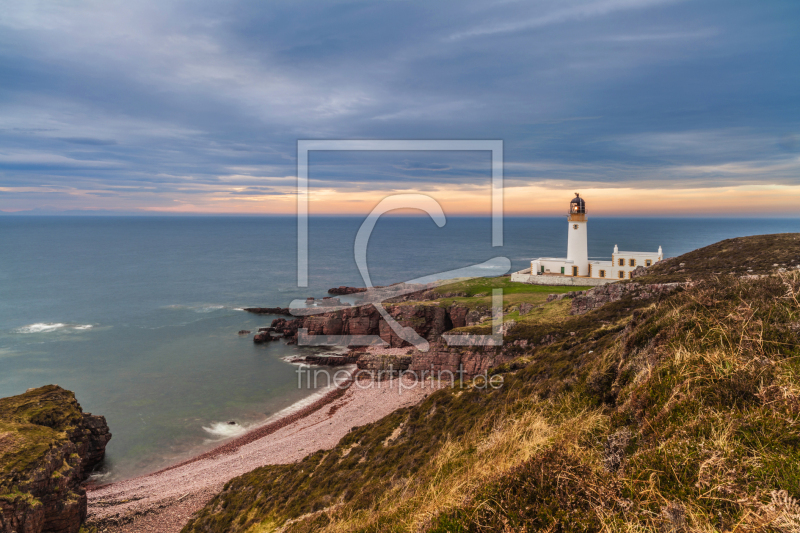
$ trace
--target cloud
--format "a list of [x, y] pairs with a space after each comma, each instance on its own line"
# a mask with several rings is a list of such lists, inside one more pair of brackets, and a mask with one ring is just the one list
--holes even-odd
[[394, 165], [394, 167], [403, 170], [417, 170], [440, 171], [449, 170], [453, 167], [445, 164], [430, 163], [413, 161], [407, 161], [403, 163], [398, 165]]
[[[580, 20], [600, 16], [605, 16], [618, 11], [634, 9], [641, 9], [675, 0], [603, 0], [594, 2], [580, 3], [522, 20], [515, 20], [481, 26], [451, 34], [446, 39], [450, 41], [456, 41], [469, 38], [479, 37], [518, 32], [576, 20]], [[537, 8], [542, 5], [538, 3]]]
[[74, 144], [96, 146], [106, 146], [115, 145], [118, 143], [112, 139], [99, 139], [80, 137], [59, 137], [58, 139], [65, 142]]
[[[36, 3], [5, 3], [0, 29], [0, 209], [11, 210], [60, 204], [62, 209], [218, 210], [233, 197], [265, 209], [289, 209], [295, 179], [297, 139], [503, 139], [507, 184], [516, 187], [581, 183], [599, 188], [632, 188], [791, 185], [800, 182], [796, 164], [800, 118], [795, 96], [800, 93], [800, 7], [792, 3], [770, 5], [654, 0], [566, 0], [562, 2], [444, 2], [433, 5], [405, 2], [263, 2], [235, 0], [225, 4], [145, 0], [125, 3], [70, 2], [42, 8]], [[491, 169], [487, 154], [314, 153], [309, 161], [312, 186], [356, 197], [398, 190], [476, 190], [485, 184]]]

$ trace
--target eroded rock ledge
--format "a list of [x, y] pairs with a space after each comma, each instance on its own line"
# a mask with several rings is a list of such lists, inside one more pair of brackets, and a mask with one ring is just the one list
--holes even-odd
[[87, 479], [93, 468], [103, 460], [106, 446], [111, 437], [105, 418], [83, 412], [73, 393], [55, 385], [28, 390], [22, 395], [0, 399], [0, 533], [77, 533], [87, 515], [87, 496], [81, 483]]

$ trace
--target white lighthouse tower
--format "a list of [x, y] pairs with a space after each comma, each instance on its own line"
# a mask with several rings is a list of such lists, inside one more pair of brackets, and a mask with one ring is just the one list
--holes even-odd
[[568, 221], [569, 225], [568, 232], [568, 239], [567, 260], [572, 262], [570, 274], [574, 276], [589, 276], [588, 268], [587, 220], [586, 215], [585, 202], [579, 195], [579, 193], [575, 193], [575, 197], [571, 200], [569, 208]]

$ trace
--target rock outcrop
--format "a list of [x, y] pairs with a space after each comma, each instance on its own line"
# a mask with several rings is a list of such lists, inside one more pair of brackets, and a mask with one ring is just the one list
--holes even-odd
[[291, 309], [287, 308], [275, 307], [255, 307], [251, 308], [244, 308], [244, 311], [256, 314], [279, 315], [284, 315], [291, 316]]
[[[407, 353], [397, 353], [397, 349], [379, 349], [374, 351], [370, 351], [360, 354], [357, 364], [358, 370], [367, 372], [375, 379], [382, 380], [408, 370], [412, 362], [412, 356]], [[399, 352], [407, 352], [408, 350], [402, 350]]]
[[365, 292], [368, 290], [365, 288], [353, 287], [343, 286], [339, 286], [341, 287], [332, 288], [328, 290], [328, 294], [339, 295], [345, 295]]
[[[282, 318], [274, 319], [269, 330], [282, 335], [291, 342], [297, 342], [298, 329], [306, 329], [309, 335], [351, 335], [355, 336], [372, 335], [378, 336], [392, 348], [406, 346], [410, 344], [400, 338], [372, 304], [342, 309], [317, 315], [304, 316], [289, 320]], [[445, 307], [421, 304], [408, 305], [386, 305], [385, 310], [402, 326], [411, 328], [422, 337], [429, 341], [437, 341], [445, 331], [477, 323], [491, 314], [489, 309], [473, 309], [456, 305]]]
[[260, 329], [258, 333], [254, 335], [253, 342], [257, 344], [261, 344], [267, 342], [277, 341], [282, 337], [278, 336], [273, 336], [271, 333], [272, 328], [261, 328], [265, 330], [263, 331]]
[[489, 369], [512, 360], [514, 356], [509, 354], [504, 348], [508, 348], [507, 344], [502, 348], [495, 348], [482, 346], [466, 347], [456, 347], [450, 346], [443, 340], [432, 343], [429, 352], [420, 352], [415, 350], [411, 353], [412, 361], [408, 369], [420, 376], [423, 371], [444, 381], [452, 375], [457, 381], [462, 372], [464, 378], [486, 373]]
[[359, 354], [355, 353], [356, 354], [348, 354], [343, 356], [329, 355], [310, 355], [303, 358], [295, 359], [291, 362], [296, 363], [303, 363], [320, 366], [330, 366], [334, 367], [339, 366], [343, 366], [356, 363], [359, 358]]
[[577, 293], [567, 293], [566, 297], [572, 297], [571, 315], [579, 315], [591, 311], [611, 302], [615, 302], [629, 296], [635, 299], [649, 299], [668, 294], [686, 285], [686, 283], [670, 283], [652, 284], [630, 283], [616, 283], [601, 286]]
[[347, 307], [351, 306], [351, 303], [343, 302], [338, 298], [327, 296], [329, 297], [324, 297], [320, 300], [316, 300], [315, 303], [317, 306], [328, 307], [338, 307], [342, 306]]
[[588, 291], [568, 291], [570, 292], [554, 294], [549, 294], [546, 299], [546, 302], [559, 301], [565, 299], [572, 299], [578, 296], [584, 295]]
[[366, 372], [375, 379], [386, 379], [404, 372], [412, 373], [418, 379], [439, 379], [443, 381], [458, 380], [462, 377], [466, 379], [479, 374], [484, 374], [493, 367], [510, 361], [515, 357], [501, 347], [493, 348], [483, 346], [467, 347], [448, 346], [443, 338], [431, 343], [429, 352], [422, 352], [412, 347], [402, 348], [378, 348], [372, 347], [360, 355], [357, 364], [359, 371]]
[[96, 465], [104, 459], [106, 443], [112, 438], [104, 417], [84, 413], [72, 393], [55, 385], [28, 390], [25, 394], [0, 400], [0, 533], [77, 533], [86, 517], [87, 509], [86, 492], [81, 486]]

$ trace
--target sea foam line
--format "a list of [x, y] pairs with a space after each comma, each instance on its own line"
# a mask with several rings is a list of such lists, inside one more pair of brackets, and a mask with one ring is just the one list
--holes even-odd
[[81, 325], [76, 324], [54, 323], [36, 323], [28, 325], [13, 330], [17, 333], [25, 334], [44, 333], [48, 333], [62, 329], [85, 330], [93, 328], [93, 325], [89, 324]]
[[215, 422], [208, 427], [203, 426], [202, 429], [218, 438], [227, 438], [239, 436], [247, 432], [248, 428], [237, 423]]
[[197, 313], [210, 313], [222, 310], [232, 310], [243, 311], [243, 309], [225, 305], [213, 304], [202, 304], [192, 305], [177, 304], [165, 306], [164, 308], [174, 310], [188, 310]]

